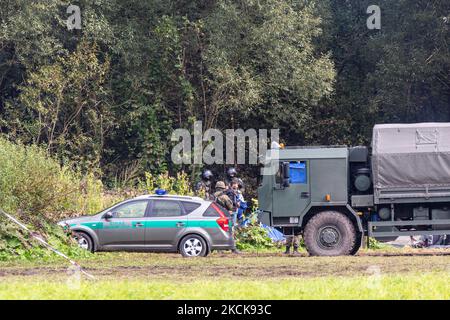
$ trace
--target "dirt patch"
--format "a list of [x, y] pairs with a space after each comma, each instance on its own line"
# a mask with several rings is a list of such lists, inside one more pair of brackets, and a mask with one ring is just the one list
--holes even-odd
[[[307, 257], [306, 253], [298, 257], [290, 256], [275, 253], [245, 253], [238, 255], [227, 253], [215, 254], [207, 258], [187, 259], [175, 254], [149, 254], [145, 255], [130, 253], [104, 256], [104, 260], [88, 261], [82, 262], [84, 269], [99, 278], [168, 278], [175, 279], [216, 278], [263, 279], [293, 277], [353, 276], [358, 275], [367, 275], [375, 266], [382, 274], [417, 272], [450, 271], [450, 251], [426, 251], [422, 250], [415, 252], [362, 252], [358, 256], [344, 257]], [[37, 276], [66, 277], [70, 272], [67, 266], [48, 266], [22, 267], [8, 266], [0, 269], [0, 277], [29, 276]]]

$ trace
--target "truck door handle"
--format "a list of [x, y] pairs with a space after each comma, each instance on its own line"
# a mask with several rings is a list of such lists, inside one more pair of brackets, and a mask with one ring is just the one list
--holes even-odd
[[185, 223], [181, 222], [177, 222], [176, 225], [176, 227], [180, 228], [178, 227], [184, 227], [185, 225]]
[[301, 198], [305, 199], [306, 198], [310, 198], [310, 193], [308, 192], [302, 192], [300, 196]]
[[143, 227], [144, 226], [143, 223], [139, 222], [137, 222], [136, 224], [135, 222], [135, 227]]

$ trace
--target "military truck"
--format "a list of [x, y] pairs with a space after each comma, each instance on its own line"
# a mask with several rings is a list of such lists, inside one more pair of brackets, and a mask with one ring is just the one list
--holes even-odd
[[365, 236], [388, 240], [392, 240], [399, 236], [450, 234], [450, 123], [425, 123], [421, 124], [392, 124], [376, 125], [373, 130], [372, 148], [363, 146], [349, 147], [286, 147], [282, 149], [271, 149], [266, 153], [262, 177], [258, 192], [260, 220], [267, 225], [278, 227], [286, 234], [302, 234], [307, 249], [310, 254], [320, 256], [351, 255], [358, 251]]

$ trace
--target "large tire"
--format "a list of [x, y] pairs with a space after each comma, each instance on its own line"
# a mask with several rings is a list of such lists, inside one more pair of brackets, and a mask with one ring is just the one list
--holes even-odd
[[354, 251], [357, 244], [357, 236], [354, 225], [349, 218], [340, 212], [330, 211], [325, 211], [317, 214], [310, 219], [305, 227], [304, 238], [306, 248], [310, 255], [315, 256], [330, 256], [351, 255]]
[[87, 250], [91, 252], [94, 252], [94, 245], [92, 240], [90, 236], [83, 232], [74, 232], [74, 236], [73, 236], [75, 240], [81, 248]]
[[359, 233], [358, 233], [356, 237], [355, 244], [350, 253], [350, 255], [356, 255], [356, 254], [359, 250], [361, 247], [363, 243], [363, 238], [364, 240], [363, 234]]
[[209, 249], [207, 244], [205, 240], [201, 237], [196, 235], [186, 235], [181, 241], [179, 246], [179, 250], [181, 254], [185, 257], [205, 257], [209, 254]]

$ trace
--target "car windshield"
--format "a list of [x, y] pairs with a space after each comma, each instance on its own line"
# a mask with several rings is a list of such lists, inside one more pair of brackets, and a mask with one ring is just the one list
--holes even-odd
[[93, 215], [91, 216], [102, 215], [109, 211], [114, 207], [118, 205], [123, 202], [125, 201], [119, 201], [121, 202], [116, 202], [116, 203], [94, 214], [91, 214]]

